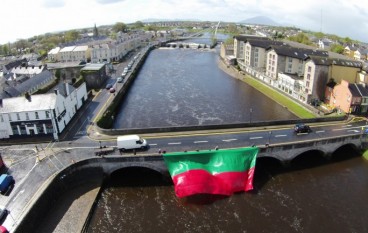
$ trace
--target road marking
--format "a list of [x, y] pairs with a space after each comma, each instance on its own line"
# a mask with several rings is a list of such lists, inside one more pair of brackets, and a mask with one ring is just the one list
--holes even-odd
[[275, 135], [275, 137], [286, 137], [288, 135]]
[[322, 130], [320, 131], [316, 131], [316, 133], [324, 133], [326, 131]]
[[363, 126], [359, 126], [355, 127], [345, 128], [336, 129], [332, 129], [332, 131], [338, 131], [350, 129], [361, 129], [362, 127]]
[[148, 145], [153, 146], [157, 146], [157, 144], [151, 144], [151, 143]]
[[259, 139], [264, 138], [262, 137], [251, 137], [250, 140]]
[[194, 143], [207, 143], [209, 141], [194, 141]]
[[347, 132], [352, 132], [359, 133], [361, 131], [357, 130], [347, 130]]
[[178, 145], [182, 143], [180, 142], [176, 142], [172, 143], [168, 143], [168, 145]]
[[14, 197], [13, 202], [25, 191], [24, 189], [22, 190]]
[[228, 142], [229, 142], [237, 140], [238, 139], [226, 139], [221, 141]]

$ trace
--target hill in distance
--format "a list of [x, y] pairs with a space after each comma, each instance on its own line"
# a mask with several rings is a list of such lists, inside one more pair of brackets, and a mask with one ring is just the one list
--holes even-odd
[[280, 26], [280, 24], [265, 16], [257, 16], [239, 22], [239, 23], [248, 24], [265, 25], [276, 26]]

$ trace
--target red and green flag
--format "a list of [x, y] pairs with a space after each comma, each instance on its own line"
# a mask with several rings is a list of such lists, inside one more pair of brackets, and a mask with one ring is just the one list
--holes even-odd
[[163, 154], [165, 162], [174, 183], [175, 192], [178, 197], [184, 197], [196, 194], [206, 194], [231, 195], [235, 192], [253, 190], [253, 177], [255, 169], [256, 159], [259, 149], [255, 147], [244, 148], [221, 150], [209, 150], [201, 151], [181, 152], [167, 153]]

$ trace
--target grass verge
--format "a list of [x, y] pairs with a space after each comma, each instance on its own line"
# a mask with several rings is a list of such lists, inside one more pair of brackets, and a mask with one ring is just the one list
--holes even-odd
[[262, 83], [248, 76], [242, 80], [246, 83], [257, 89], [259, 91], [270, 98], [286, 108], [298, 117], [304, 119], [313, 118], [317, 117], [315, 115], [300, 105], [296, 103], [289, 98], [281, 94], [273, 89]]

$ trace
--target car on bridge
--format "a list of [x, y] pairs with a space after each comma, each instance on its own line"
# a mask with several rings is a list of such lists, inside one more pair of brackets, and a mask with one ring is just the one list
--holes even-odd
[[297, 133], [310, 133], [312, 131], [310, 127], [311, 126], [309, 126], [305, 124], [296, 124], [294, 127], [294, 132]]

